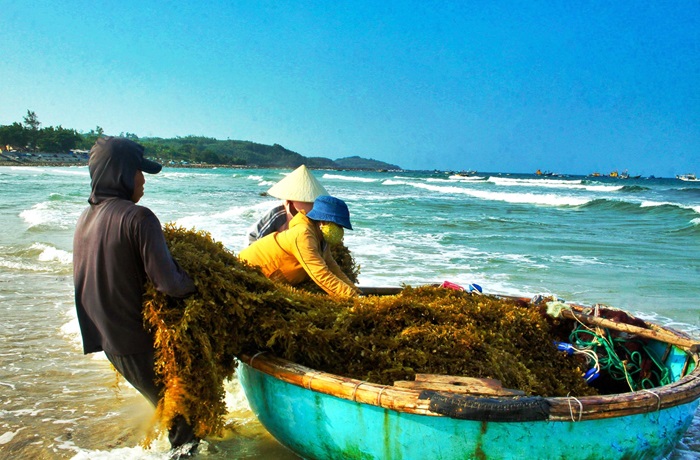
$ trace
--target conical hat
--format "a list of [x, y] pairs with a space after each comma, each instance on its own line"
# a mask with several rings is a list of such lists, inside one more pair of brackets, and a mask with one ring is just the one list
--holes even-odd
[[317, 197], [323, 195], [330, 195], [327, 191], [313, 175], [305, 165], [302, 165], [270, 188], [267, 193], [274, 197], [284, 200], [306, 202], [314, 202]]

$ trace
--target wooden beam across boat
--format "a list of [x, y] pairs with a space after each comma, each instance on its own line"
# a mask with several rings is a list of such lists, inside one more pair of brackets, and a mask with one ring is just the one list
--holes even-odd
[[634, 335], [642, 338], [655, 340], [667, 343], [694, 352], [700, 351], [700, 344], [696, 341], [665, 330], [646, 328], [591, 315], [582, 313], [566, 309], [560, 311], [560, 317], [576, 320], [591, 326], [601, 327]]
[[482, 395], [495, 396], [525, 396], [525, 391], [503, 388], [501, 382], [495, 379], [467, 377], [461, 376], [454, 376], [434, 374], [416, 374], [414, 381], [395, 381], [394, 386], [400, 388], [405, 388], [419, 390], [424, 390], [445, 391], [460, 394]]

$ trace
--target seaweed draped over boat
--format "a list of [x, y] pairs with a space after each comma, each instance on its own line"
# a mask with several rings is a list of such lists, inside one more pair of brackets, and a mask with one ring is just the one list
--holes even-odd
[[584, 383], [578, 362], [555, 349], [552, 325], [539, 308], [523, 301], [471, 294], [455, 290], [426, 286], [416, 288], [406, 287], [397, 295], [360, 297], [343, 300], [271, 282], [257, 269], [244, 263], [206, 232], [187, 230], [168, 224], [164, 230], [172, 255], [194, 280], [198, 292], [185, 299], [173, 299], [148, 286], [144, 301], [145, 322], [154, 335], [157, 356], [156, 371], [164, 383], [164, 394], [156, 414], [159, 427], [169, 427], [176, 414], [183, 414], [192, 424], [200, 437], [221, 432], [226, 411], [223, 382], [234, 375], [237, 355], [263, 351], [315, 369], [381, 384], [390, 384], [398, 380], [412, 380], [416, 373], [456, 375], [499, 379], [507, 387], [521, 390], [532, 395], [555, 396], [592, 394], [596, 392]]

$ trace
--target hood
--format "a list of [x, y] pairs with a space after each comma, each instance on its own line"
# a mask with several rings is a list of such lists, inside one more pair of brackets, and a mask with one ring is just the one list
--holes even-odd
[[162, 167], [159, 163], [143, 158], [144, 147], [130, 139], [114, 137], [104, 137], [98, 139], [91, 150], [88, 164], [90, 173], [92, 190], [89, 200], [89, 204], [98, 204], [107, 199], [114, 198], [131, 199], [134, 189], [134, 176], [138, 170], [153, 174], [158, 173]]

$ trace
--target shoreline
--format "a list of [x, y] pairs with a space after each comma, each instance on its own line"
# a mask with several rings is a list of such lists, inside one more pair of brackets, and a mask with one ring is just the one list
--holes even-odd
[[[163, 164], [163, 168], [189, 169], [288, 169], [293, 170], [297, 166], [270, 166], [248, 165], [210, 164]], [[10, 161], [0, 158], [0, 167], [61, 167], [88, 166], [87, 161], [73, 162], [48, 161], [38, 162], [20, 162]], [[356, 168], [314, 168], [314, 170], [323, 171], [352, 171], [375, 172], [391, 173], [402, 172], [423, 172], [419, 170], [383, 170]], [[629, 179], [604, 176], [599, 176], [572, 174], [567, 174], [562, 177], [579, 177], [589, 179], [617, 179], [624, 181]], [[632, 180], [657, 179], [670, 179], [681, 180], [676, 177], [665, 177], [657, 176], [655, 177], [648, 177], [632, 178]], [[507, 176], [512, 174], [519, 175], [527, 175], [530, 173], [500, 173], [483, 173], [490, 175]], [[450, 171], [425, 170], [425, 172], [450, 173]], [[687, 183], [694, 183], [694, 181], [690, 181]]]
[[[211, 164], [189, 164], [185, 165], [179, 164], [162, 164], [164, 168], [182, 168], [205, 169], [287, 169], [295, 169], [297, 166], [270, 166], [248, 165]], [[50, 161], [38, 162], [16, 162], [4, 160], [0, 160], [0, 166], [31, 167], [59, 167], [82, 166], [88, 166], [88, 162], [54, 162]], [[347, 171], [379, 171], [372, 169], [350, 168], [314, 168], [314, 170]], [[382, 172], [390, 172], [405, 171], [407, 170], [382, 170]]]

